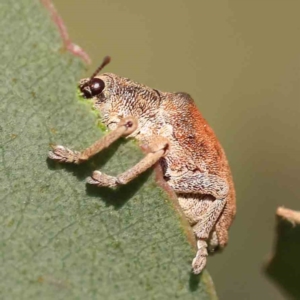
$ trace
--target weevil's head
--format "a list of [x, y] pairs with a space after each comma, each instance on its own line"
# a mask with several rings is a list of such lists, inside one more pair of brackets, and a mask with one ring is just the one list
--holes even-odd
[[101, 65], [91, 77], [80, 80], [78, 87], [83, 98], [92, 100], [94, 106], [100, 114], [101, 121], [112, 129], [123, 117], [132, 116], [136, 117], [138, 120], [145, 119], [145, 120], [155, 116], [157, 113], [157, 109], [160, 103], [161, 97], [160, 92], [130, 80], [111, 73], [105, 73], [97, 75], [102, 68], [110, 61], [110, 57], [106, 57]]

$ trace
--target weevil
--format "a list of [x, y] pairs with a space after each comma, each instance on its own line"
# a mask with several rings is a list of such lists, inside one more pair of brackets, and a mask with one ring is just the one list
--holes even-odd
[[49, 153], [49, 158], [60, 162], [80, 164], [110, 145], [121, 137], [134, 138], [148, 150], [146, 156], [134, 166], [116, 177], [105, 174], [97, 170], [87, 179], [87, 183], [101, 187], [114, 187], [126, 184], [154, 165], [160, 164], [164, 179], [177, 195], [179, 204], [193, 230], [197, 243], [197, 253], [192, 262], [192, 269], [195, 274], [199, 274], [205, 268], [208, 253], [225, 247], [228, 240], [228, 230], [234, 218], [236, 210], [234, 185], [229, 165], [223, 149], [213, 131], [199, 111], [190, 95], [181, 92], [173, 93], [160, 91], [111, 73], [99, 74], [103, 67], [109, 63], [111, 57], [105, 57], [99, 68], [95, 71], [91, 77], [80, 80], [78, 86], [82, 97], [91, 100], [95, 109], [99, 112], [100, 121], [107, 126], [109, 133], [89, 147], [82, 151], [74, 151], [60, 145], [54, 146]]

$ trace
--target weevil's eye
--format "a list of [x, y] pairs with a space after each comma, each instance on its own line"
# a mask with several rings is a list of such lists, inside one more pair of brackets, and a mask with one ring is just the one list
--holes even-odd
[[101, 93], [105, 87], [105, 85], [104, 81], [98, 78], [93, 78], [81, 87], [81, 91], [83, 94], [85, 98], [91, 98]]

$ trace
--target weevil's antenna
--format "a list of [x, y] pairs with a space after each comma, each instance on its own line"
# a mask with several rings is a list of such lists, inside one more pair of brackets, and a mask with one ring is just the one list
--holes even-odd
[[109, 56], [105, 56], [101, 64], [92, 75], [90, 78], [90, 80], [94, 78], [106, 65], [110, 63], [111, 59], [111, 57]]

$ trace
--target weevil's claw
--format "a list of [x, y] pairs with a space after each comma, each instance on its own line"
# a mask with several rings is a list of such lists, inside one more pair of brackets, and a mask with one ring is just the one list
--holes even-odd
[[94, 177], [88, 177], [87, 176], [86, 181], [87, 184], [96, 185], [98, 186], [99, 182], [96, 180], [92, 178]]
[[116, 177], [111, 176], [101, 173], [103, 172], [98, 171], [94, 171], [91, 177], [88, 177], [86, 180], [87, 183], [99, 186], [111, 187], [115, 187], [117, 185], [117, 181]]

